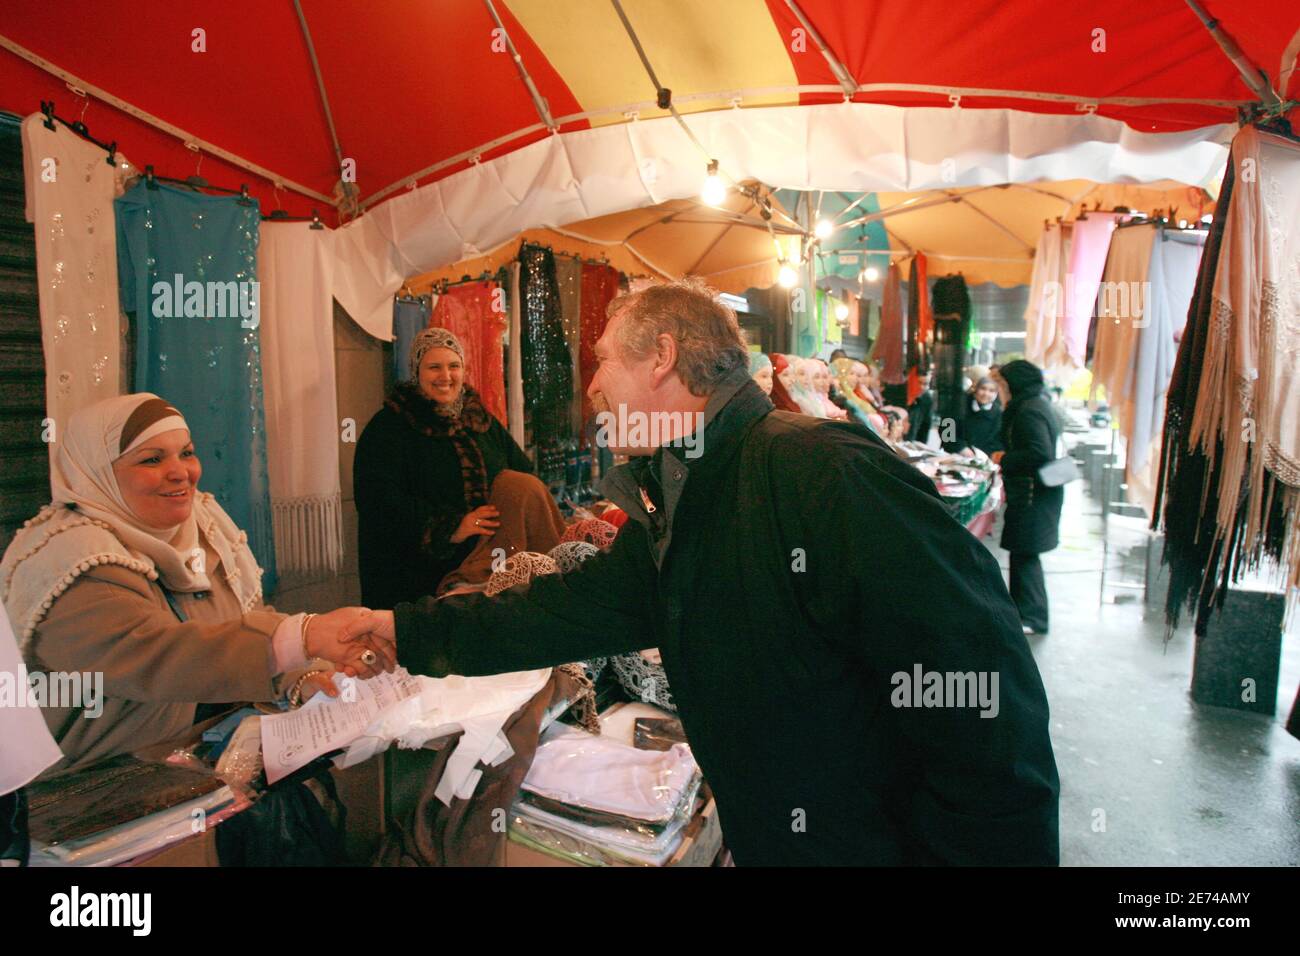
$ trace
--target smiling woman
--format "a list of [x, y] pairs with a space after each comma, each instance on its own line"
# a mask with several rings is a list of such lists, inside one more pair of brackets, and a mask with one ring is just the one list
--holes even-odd
[[52, 472], [53, 500], [17, 534], [0, 563], [0, 596], [13, 623], [29, 670], [35, 673], [93, 673], [103, 681], [102, 711], [94, 715], [86, 701], [61, 701], [42, 708], [48, 726], [65, 755], [58, 771], [131, 751], [177, 736], [193, 724], [197, 704], [298, 699], [323, 685], [332, 663], [368, 677], [373, 670], [359, 662], [365, 649], [338, 642], [339, 626], [368, 612], [356, 607], [313, 616], [279, 614], [262, 602], [261, 572], [242, 532], [212, 496], [197, 489], [202, 470], [186, 420], [177, 408], [153, 394], [141, 393], [104, 400], [80, 410], [68, 419]]

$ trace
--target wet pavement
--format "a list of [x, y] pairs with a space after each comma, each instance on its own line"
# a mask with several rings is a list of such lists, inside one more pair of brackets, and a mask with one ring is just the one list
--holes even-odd
[[[1142, 590], [1107, 589], [1107, 604], [1100, 603], [1103, 525], [1098, 502], [1088, 495], [1083, 480], [1068, 485], [1059, 548], [1043, 556], [1050, 600], [1051, 634], [1029, 638], [1046, 687], [1051, 710], [1051, 734], [1062, 785], [1060, 828], [1062, 865], [1300, 865], [1300, 742], [1283, 729], [1300, 681], [1300, 627], [1294, 622], [1283, 643], [1277, 711], [1273, 717], [1196, 704], [1189, 695], [1194, 640], [1188, 615], [1166, 646], [1162, 590], [1153, 607], [1144, 603]], [[1107, 580], [1140, 580], [1140, 565], [1126, 567], [1112, 549]], [[1006, 576], [1008, 554], [995, 546], [1001, 523], [985, 542], [999, 559]], [[1132, 545], [1140, 536], [1116, 531], [1110, 540]]]

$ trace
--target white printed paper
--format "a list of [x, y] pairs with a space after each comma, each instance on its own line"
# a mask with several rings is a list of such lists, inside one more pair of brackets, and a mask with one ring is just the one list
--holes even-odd
[[382, 673], [368, 680], [356, 680], [336, 673], [333, 680], [342, 693], [335, 699], [320, 692], [299, 710], [261, 718], [262, 751], [268, 783], [274, 783], [326, 753], [347, 747], [363, 734], [369, 725], [386, 712], [420, 693], [419, 680], [400, 668], [391, 673]]

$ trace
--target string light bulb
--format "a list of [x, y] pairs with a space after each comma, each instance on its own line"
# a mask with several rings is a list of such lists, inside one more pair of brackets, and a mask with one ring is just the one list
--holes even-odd
[[816, 223], [814, 229], [814, 234], [817, 239], [823, 240], [829, 237], [833, 231], [833, 224], [827, 218], [821, 218]]
[[867, 266], [863, 271], [862, 276], [865, 281], [873, 283], [879, 280], [880, 276], [879, 270], [874, 266]]
[[798, 283], [798, 272], [787, 262], [782, 259], [778, 275], [778, 282], [780, 286], [787, 289], [792, 288]]
[[725, 201], [727, 190], [725, 185], [718, 173], [718, 160], [713, 160], [708, 164], [706, 177], [701, 192], [701, 197], [704, 203], [710, 206], [719, 206]]
[[841, 323], [846, 322], [849, 316], [850, 311], [848, 305], [843, 302], [838, 302], [835, 307], [835, 315], [837, 320]]

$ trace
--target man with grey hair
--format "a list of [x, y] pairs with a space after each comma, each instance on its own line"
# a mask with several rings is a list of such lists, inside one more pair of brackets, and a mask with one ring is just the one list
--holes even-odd
[[[744, 343], [734, 316], [706, 287], [687, 281], [653, 287], [615, 301], [596, 351], [601, 364], [588, 390], [597, 406], [629, 422], [662, 414], [671, 425], [652, 446], [635, 429], [615, 430], [611, 445], [634, 458], [608, 475], [604, 490], [630, 517], [611, 548], [567, 574], [541, 577], [491, 598], [473, 595], [401, 605], [358, 622], [351, 633], [395, 642], [397, 661], [415, 673], [481, 675], [521, 670], [658, 647], [694, 754], [715, 794], [726, 843], [739, 864], [1057, 864], [1059, 784], [1049, 739], [1045, 692], [994, 558], [945, 510], [931, 483], [862, 426], [778, 411], [748, 375]], [[999, 695], [989, 707], [944, 698], [945, 675], [973, 675]], [[920, 581], [935, 597], [922, 607], [904, 599]], [[913, 692], [898, 694], [899, 676], [919, 676]], [[702, 454], [682, 454], [695, 441]]]

